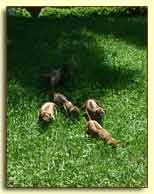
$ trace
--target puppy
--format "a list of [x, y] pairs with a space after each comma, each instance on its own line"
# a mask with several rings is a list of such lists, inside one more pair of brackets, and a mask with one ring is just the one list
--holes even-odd
[[54, 101], [57, 105], [62, 106], [63, 106], [66, 112], [71, 116], [75, 117], [79, 116], [80, 111], [78, 107], [73, 105], [73, 103], [67, 99], [68, 98], [63, 95], [64, 94], [58, 93], [54, 93]]
[[41, 74], [40, 78], [41, 78], [44, 83], [44, 85], [49, 85], [48, 89], [49, 87], [53, 90], [55, 90], [55, 87], [61, 84], [62, 84], [67, 81], [70, 80], [71, 76], [71, 73], [70, 68], [71, 70], [71, 65], [69, 64], [63, 64], [60, 68], [54, 69], [53, 69], [51, 73], [47, 73]]
[[56, 85], [58, 85], [61, 79], [61, 69], [59, 68], [60, 69], [56, 69], [51, 72], [53, 73], [45, 73], [41, 75], [41, 78], [43, 82], [44, 80], [44, 85], [49, 85], [48, 89], [49, 88], [51, 87], [52, 90], [54, 90]]
[[56, 109], [55, 110], [56, 104], [52, 102], [47, 102], [43, 104], [39, 111], [39, 120], [46, 122], [51, 122], [49, 121], [55, 120], [54, 112]]
[[59, 93], [55, 93], [53, 94], [54, 100], [54, 101], [58, 106], [62, 106], [69, 101], [67, 99], [63, 94]]
[[117, 146], [117, 140], [113, 138], [109, 132], [100, 125], [97, 121], [93, 120], [89, 120], [87, 123], [88, 131], [91, 135], [96, 135], [96, 133], [99, 137], [107, 142], [107, 144], [110, 144], [115, 147]]
[[90, 99], [88, 100], [87, 100], [83, 107], [85, 108], [86, 113], [90, 116], [91, 120], [100, 120], [105, 114], [105, 110], [99, 106], [97, 104], [95, 101], [96, 100]]
[[67, 111], [70, 116], [74, 117], [78, 117], [80, 112], [80, 111], [78, 107], [73, 105], [72, 102], [68, 101], [65, 103], [64, 102], [64, 106], [63, 104], [65, 110]]

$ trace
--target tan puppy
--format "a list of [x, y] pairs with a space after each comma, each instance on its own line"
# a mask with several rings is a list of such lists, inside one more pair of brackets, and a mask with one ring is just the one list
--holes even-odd
[[57, 105], [62, 106], [67, 102], [69, 101], [67, 99], [63, 94], [59, 93], [54, 93], [53, 98], [54, 96], [54, 101]]
[[64, 102], [64, 106], [63, 104], [65, 110], [72, 116], [76, 117], [79, 116], [80, 111], [78, 107], [73, 105], [72, 102], [68, 101], [65, 103]]
[[54, 113], [56, 104], [51, 102], [48, 102], [44, 103], [40, 109], [39, 114], [39, 120], [45, 121], [46, 122], [50, 122], [51, 120], [55, 120], [55, 118]]
[[105, 113], [105, 110], [99, 106], [97, 104], [94, 99], [91, 99], [87, 100], [83, 107], [84, 107], [86, 112], [90, 117], [92, 120], [97, 120], [103, 117]]
[[57, 105], [62, 106], [64, 107], [65, 111], [66, 111], [72, 116], [76, 116], [74, 117], [78, 116], [80, 111], [78, 107], [73, 105], [73, 103], [66, 98], [63, 94], [59, 93], [54, 93], [54, 101]]
[[88, 132], [92, 135], [93, 135], [97, 134], [99, 137], [107, 142], [107, 144], [111, 144], [113, 146], [117, 146], [117, 140], [114, 139], [108, 131], [101, 126], [98, 122], [94, 120], [91, 120], [87, 122]]

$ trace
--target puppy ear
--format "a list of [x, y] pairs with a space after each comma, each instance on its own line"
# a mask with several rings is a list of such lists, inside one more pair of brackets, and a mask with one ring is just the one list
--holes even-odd
[[102, 112], [102, 110], [99, 106], [96, 110], [96, 113], [98, 113]]
[[96, 111], [97, 114], [104, 115], [105, 113], [104, 109], [100, 108], [99, 107]]

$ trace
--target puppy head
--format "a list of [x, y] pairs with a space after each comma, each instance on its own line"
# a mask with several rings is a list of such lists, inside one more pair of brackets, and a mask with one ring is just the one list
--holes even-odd
[[54, 115], [53, 117], [50, 113], [46, 112], [43, 112], [39, 114], [39, 119], [40, 121], [51, 122], [49, 121], [54, 120]]
[[103, 109], [99, 107], [99, 108], [96, 109], [96, 114], [102, 117], [105, 115], [105, 110], [103, 110]]
[[74, 117], [78, 117], [80, 112], [79, 108], [75, 106], [73, 106], [70, 110], [70, 114]]
[[114, 147], [116, 147], [118, 143], [116, 139], [112, 138], [111, 138], [106, 142], [109, 144], [113, 146]]

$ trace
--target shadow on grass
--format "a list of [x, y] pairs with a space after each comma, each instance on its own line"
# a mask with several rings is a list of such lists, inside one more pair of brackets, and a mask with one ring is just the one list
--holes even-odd
[[[70, 63], [72, 70], [72, 79], [60, 86], [57, 90], [71, 90], [73, 91], [90, 87], [91, 89], [95, 88], [98, 84], [105, 88], [115, 88], [122, 89], [132, 82], [134, 76], [138, 73], [137, 71], [122, 67], [120, 68], [107, 63], [107, 56], [105, 52], [105, 48], [98, 45], [98, 42], [92, 32], [96, 32], [98, 34], [105, 34], [103, 35], [112, 34], [118, 38], [126, 41], [137, 46], [146, 46], [146, 20], [138, 17], [134, 18], [128, 17], [116, 17], [108, 18], [100, 16], [101, 17], [95, 17], [88, 19], [77, 19], [72, 17], [60, 19], [43, 17], [41, 18], [24, 18], [8, 17], [7, 26], [7, 36], [12, 42], [10, 46], [8, 46], [7, 58], [8, 72], [8, 79], [11, 80], [13, 79], [20, 83], [30, 94], [32, 90], [39, 94], [42, 89], [40, 83], [39, 77], [42, 72], [47, 72], [52, 71], [52, 68], [57, 67], [65, 63]], [[114, 58], [118, 53], [115, 52], [109, 54]], [[91, 97], [88, 92], [88, 97]]]
[[51, 125], [51, 123], [46, 123], [42, 121], [39, 121], [37, 122], [38, 128], [39, 133], [43, 134], [43, 133], [47, 132], [49, 125]]

